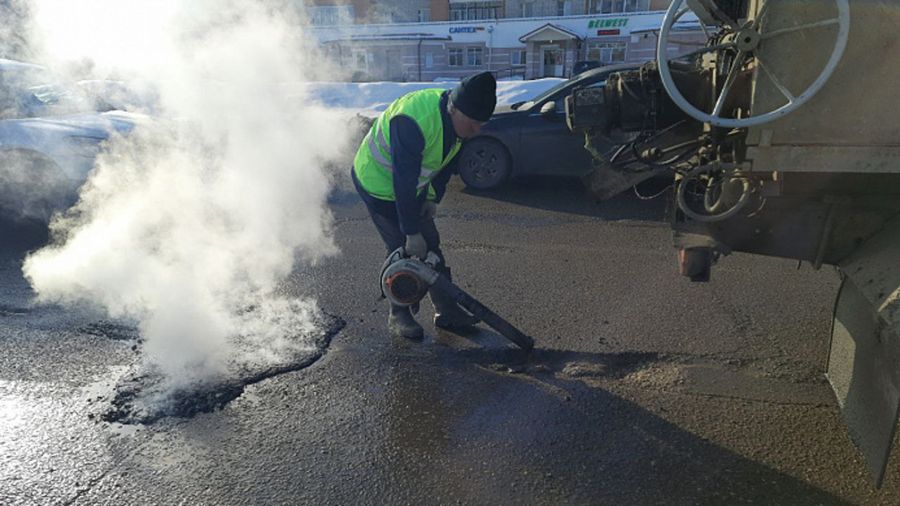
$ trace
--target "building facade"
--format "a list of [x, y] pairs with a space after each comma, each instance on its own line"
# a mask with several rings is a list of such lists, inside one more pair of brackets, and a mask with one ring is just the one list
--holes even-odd
[[7, 0], [0, 0], [0, 46], [0, 58], [27, 60], [32, 56], [31, 48], [26, 36], [28, 15], [27, 9], [24, 4]]
[[[427, 81], [445, 79], [457, 79], [485, 70], [495, 72], [499, 78], [517, 77], [528, 79], [547, 77], [570, 77], [577, 61], [592, 61], [608, 64], [648, 61], [656, 57], [657, 34], [663, 18], [663, 11], [640, 12], [475, 20], [462, 20], [407, 24], [375, 24], [332, 27], [315, 27], [313, 31], [327, 55], [347, 70], [347, 78], [358, 80]], [[695, 17], [686, 17], [677, 24], [678, 36], [667, 48], [671, 54], [687, 53], [706, 40]], [[607, 4], [601, 2], [588, 5], [603, 7]]]
[[296, 0], [298, 4], [308, 15], [311, 24], [317, 26], [331, 26], [349, 24], [410, 23], [436, 21], [471, 21], [528, 18], [561, 17], [594, 14], [623, 14], [666, 10], [671, 0], [379, 0]]
[[381, 1], [379, 2], [372, 2], [372, 7], [370, 11], [369, 19], [377, 23], [412, 23], [427, 22], [432, 20], [431, 10], [432, 4], [437, 3], [430, 0], [392, 0], [388, 2]]
[[507, 0], [505, 12], [507, 18], [521, 18], [562, 16], [582, 15], [590, 13], [590, 2], [583, 0]]
[[339, 26], [357, 24], [376, 24], [413, 23], [449, 20], [449, 9], [450, 5], [447, 0], [391, 0], [385, 1], [363, 0], [298, 0], [298, 8], [304, 12], [310, 25], [317, 26]]

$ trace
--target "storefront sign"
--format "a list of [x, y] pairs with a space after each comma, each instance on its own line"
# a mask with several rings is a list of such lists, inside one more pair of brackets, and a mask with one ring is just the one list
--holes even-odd
[[471, 26], [451, 26], [449, 29], [449, 33], [453, 34], [456, 33], [475, 33], [479, 31], [483, 31], [485, 27], [477, 26], [479, 27]]
[[617, 36], [621, 34], [621, 30], [617, 29], [607, 29], [603, 30], [598, 30], [597, 33], [598, 36]]
[[617, 28], [626, 27], [629, 18], [608, 18], [606, 19], [600, 19], [590, 20], [588, 24], [588, 29], [596, 29]]

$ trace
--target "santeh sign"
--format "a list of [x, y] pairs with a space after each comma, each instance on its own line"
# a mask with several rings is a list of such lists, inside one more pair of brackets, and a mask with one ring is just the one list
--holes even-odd
[[453, 34], [458, 33], [475, 33], [478, 31], [483, 31], [485, 27], [479, 26], [451, 26], [449, 29], [449, 33]]

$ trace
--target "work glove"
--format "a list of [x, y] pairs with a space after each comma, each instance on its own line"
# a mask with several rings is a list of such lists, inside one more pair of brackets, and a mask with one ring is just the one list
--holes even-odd
[[422, 218], [428, 220], [432, 220], [435, 218], [437, 211], [437, 204], [432, 201], [426, 201], [422, 204], [420, 214]]
[[423, 236], [420, 234], [406, 235], [405, 252], [408, 257], [417, 257], [424, 260], [427, 255], [427, 245]]

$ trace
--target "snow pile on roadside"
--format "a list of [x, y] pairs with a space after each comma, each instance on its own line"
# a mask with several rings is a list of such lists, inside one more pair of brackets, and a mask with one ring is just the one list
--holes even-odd
[[[447, 80], [436, 82], [412, 82], [408, 83], [394, 82], [353, 83], [343, 82], [298, 82], [281, 84], [280, 88], [288, 101], [292, 99], [303, 100], [312, 100], [327, 108], [338, 109], [351, 115], [356, 113], [372, 117], [376, 116], [394, 100], [407, 93], [425, 88], [441, 88], [450, 89], [459, 82]], [[158, 97], [153, 93], [133, 88], [133, 83], [108, 80], [86, 80], [78, 83], [79, 87], [106, 110], [110, 108], [119, 108], [124, 110], [155, 113], [158, 108]], [[498, 82], [498, 105], [506, 105], [530, 99], [566, 80], [557, 78], [546, 78], [535, 80], [502, 80]]]
[[[369, 116], [375, 116], [382, 111], [394, 100], [407, 93], [422, 89], [439, 87], [449, 89], [455, 86], [457, 82], [413, 82], [409, 83], [389, 82], [358, 83], [330, 82], [295, 83], [285, 86], [285, 92], [290, 96], [312, 97], [326, 107], [351, 110]], [[546, 78], [537, 80], [523, 81], [499, 81], [497, 93], [499, 105], [509, 104], [530, 99], [565, 80], [556, 78]]]

